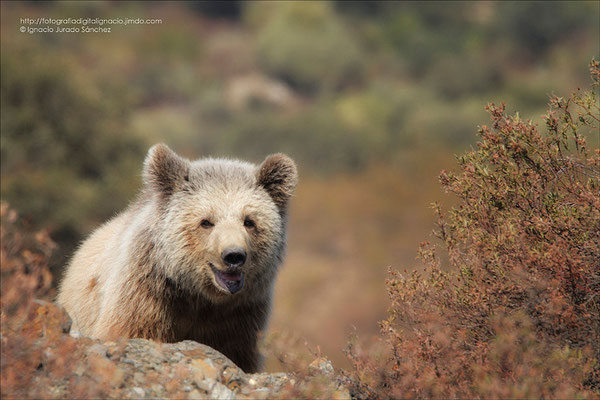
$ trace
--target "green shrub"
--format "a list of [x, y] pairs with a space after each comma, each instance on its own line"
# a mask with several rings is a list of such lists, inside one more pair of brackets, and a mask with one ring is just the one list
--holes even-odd
[[146, 149], [142, 141], [128, 134], [128, 99], [112, 90], [110, 84], [90, 80], [80, 66], [63, 53], [47, 51], [40, 45], [20, 43], [18, 47], [3, 46], [1, 99], [2, 103], [1, 141], [2, 199], [7, 201], [38, 228], [49, 227], [64, 253], [68, 253], [76, 243], [94, 224], [111, 216], [115, 209], [122, 207], [137, 188], [139, 164]]
[[337, 17], [327, 2], [283, 2], [274, 9], [270, 18], [258, 36], [257, 52], [259, 60], [266, 70], [285, 80], [294, 87], [305, 92], [313, 92], [321, 88], [334, 89], [354, 82], [362, 74], [363, 65], [357, 41], [352, 39], [352, 33]]

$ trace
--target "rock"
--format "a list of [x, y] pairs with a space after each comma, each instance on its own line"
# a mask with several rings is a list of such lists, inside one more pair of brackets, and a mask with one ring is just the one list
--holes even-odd
[[33, 300], [29, 309], [27, 319], [22, 329], [22, 333], [30, 338], [43, 337], [50, 339], [55, 339], [64, 334], [69, 332], [71, 325], [71, 320], [65, 310], [59, 305], [41, 300]]
[[337, 382], [332, 364], [326, 359], [318, 359], [310, 365], [311, 377], [295, 377], [285, 373], [273, 373], [246, 374], [221, 353], [207, 346], [191, 341], [175, 343], [160, 343], [143, 339], [121, 339], [110, 342], [103, 342], [84, 337], [74, 337], [69, 334], [71, 322], [64, 309], [55, 304], [42, 301], [31, 301], [26, 322], [18, 329], [2, 329], [2, 396], [8, 398], [176, 398], [255, 399], [300, 397], [349, 398], [348, 391]]
[[261, 388], [250, 391], [248, 394], [248, 397], [254, 399], [265, 399], [269, 398], [270, 392], [271, 391], [267, 388]]
[[201, 381], [205, 379], [216, 380], [218, 376], [218, 371], [214, 366], [211, 360], [207, 358], [208, 359], [193, 360], [192, 365], [194, 369], [194, 373], [195, 379]]
[[295, 94], [292, 89], [283, 82], [274, 79], [261, 74], [252, 73], [235, 76], [226, 82], [225, 95], [228, 106], [233, 110], [239, 110], [251, 107], [253, 103], [259, 102], [287, 109], [292, 109], [300, 103], [299, 99]]
[[334, 369], [332, 363], [327, 358], [323, 357], [319, 357], [310, 364], [308, 368], [309, 374], [314, 375], [321, 374], [327, 376], [332, 376], [334, 373]]
[[229, 389], [224, 385], [218, 382], [216, 382], [211, 391], [209, 394], [209, 398], [218, 400], [219, 399], [231, 400], [236, 398], [235, 393]]

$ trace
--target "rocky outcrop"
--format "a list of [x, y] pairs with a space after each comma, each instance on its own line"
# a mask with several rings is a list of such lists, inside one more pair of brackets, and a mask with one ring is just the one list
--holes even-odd
[[301, 376], [283, 373], [246, 374], [223, 355], [210, 347], [191, 341], [169, 344], [140, 339], [121, 339], [115, 342], [102, 342], [84, 337], [74, 337], [69, 334], [71, 320], [63, 309], [56, 304], [39, 300], [30, 301], [26, 321], [17, 327], [4, 324], [1, 337], [2, 345], [2, 398], [208, 398], [217, 399], [258, 399], [300, 397], [349, 398], [349, 393], [340, 382], [336, 383], [333, 367], [326, 359], [316, 359], [308, 369], [308, 374]]

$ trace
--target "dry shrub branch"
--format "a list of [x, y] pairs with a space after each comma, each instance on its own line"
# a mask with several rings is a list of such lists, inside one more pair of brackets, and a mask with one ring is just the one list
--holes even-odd
[[530, 121], [507, 115], [504, 104], [487, 106], [492, 124], [480, 127], [478, 147], [458, 158], [460, 169], [457, 173], [442, 171], [439, 179], [445, 190], [459, 198], [459, 204], [445, 214], [437, 205], [438, 225], [435, 233], [448, 260], [442, 264], [434, 246], [427, 242], [421, 244], [420, 255], [426, 266], [425, 272], [406, 275], [391, 270], [387, 285], [391, 303], [388, 319], [381, 322], [382, 345], [387, 347], [380, 357], [373, 356], [373, 350], [363, 351], [353, 346], [347, 351], [355, 369], [349, 375], [356, 397], [387, 398], [429, 398], [450, 397], [473, 398], [585, 398], [600, 394], [600, 184], [600, 149], [588, 150], [585, 136], [599, 135], [600, 110], [598, 105], [599, 63], [593, 60], [590, 68], [593, 82], [590, 91], [576, 91], [570, 98], [551, 96], [545, 132]]

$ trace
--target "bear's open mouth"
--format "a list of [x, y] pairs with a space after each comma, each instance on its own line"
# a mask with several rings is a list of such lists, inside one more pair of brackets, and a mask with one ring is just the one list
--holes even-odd
[[224, 289], [228, 291], [232, 294], [236, 293], [242, 289], [244, 282], [244, 272], [237, 270], [221, 271], [216, 268], [211, 262], [210, 266], [215, 276], [217, 283]]

